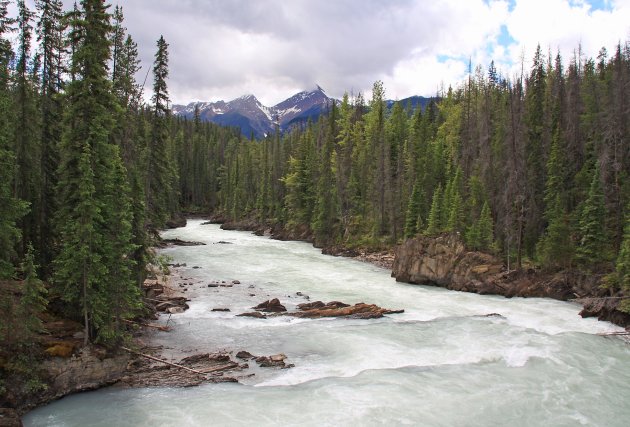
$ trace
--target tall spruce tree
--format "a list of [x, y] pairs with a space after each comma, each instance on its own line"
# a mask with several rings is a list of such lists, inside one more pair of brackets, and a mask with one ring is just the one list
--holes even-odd
[[9, 90], [9, 84], [10, 78], [9, 67], [12, 56], [11, 45], [7, 37], [11, 29], [12, 22], [7, 12], [8, 1], [0, 1], [0, 279], [7, 279], [12, 277], [14, 273], [15, 249], [21, 235], [17, 222], [26, 214], [28, 207], [27, 203], [15, 197], [13, 184], [15, 168], [15, 153], [13, 149], [13, 123], [12, 119], [13, 105]]
[[420, 186], [417, 181], [413, 187], [411, 195], [409, 198], [406, 214], [406, 218], [404, 232], [404, 238], [413, 238], [422, 227], [422, 218], [420, 214], [420, 208], [422, 201], [424, 198], [420, 190]]
[[317, 194], [314, 219], [312, 226], [317, 244], [326, 244], [330, 242], [334, 234], [334, 225], [336, 218], [337, 209], [336, 205], [337, 197], [335, 193], [336, 188], [332, 166], [332, 158], [336, 136], [337, 114], [336, 115], [337, 108], [334, 100], [331, 105], [331, 109], [328, 118], [328, 129], [325, 137], [325, 141], [321, 151], [320, 164], [319, 179], [317, 187]]
[[14, 128], [15, 138], [16, 169], [14, 179], [14, 196], [30, 203], [29, 213], [22, 219], [21, 225], [23, 238], [19, 253], [23, 256], [26, 252], [27, 242], [38, 241], [37, 218], [39, 207], [39, 193], [41, 187], [39, 177], [39, 122], [36, 112], [35, 90], [30, 72], [31, 65], [31, 47], [33, 28], [32, 22], [34, 14], [26, 5], [23, 0], [18, 0], [17, 4], [18, 10], [17, 24], [19, 33], [18, 50], [15, 79], [15, 98], [16, 124]]
[[[619, 286], [627, 295], [630, 294], [630, 204], [627, 205], [626, 212], [626, 221], [622, 243], [616, 260], [615, 269]], [[630, 299], [626, 299], [621, 302], [620, 307], [625, 313], [630, 313]]]
[[63, 105], [61, 92], [63, 88], [62, 75], [65, 69], [63, 58], [65, 54], [64, 37], [64, 18], [62, 10], [62, 2], [58, 0], [37, 0], [36, 5], [39, 15], [39, 20], [37, 24], [37, 35], [40, 46], [40, 54], [42, 61], [40, 100], [41, 128], [39, 173], [41, 182], [38, 218], [39, 240], [38, 245], [39, 263], [45, 271], [44, 278], [50, 274], [50, 267], [54, 254], [54, 241], [52, 220], [56, 210], [56, 201], [54, 195], [54, 189], [56, 185], [56, 168], [58, 164], [58, 146], [61, 140], [63, 116]]
[[127, 225], [129, 213], [126, 177], [117, 148], [109, 141], [114, 127], [113, 112], [117, 107], [108, 76], [108, 65], [110, 58], [110, 16], [107, 12], [107, 7], [101, 0], [84, 0], [81, 5], [83, 19], [76, 23], [83, 37], [72, 57], [74, 80], [69, 84], [67, 93], [68, 109], [60, 150], [59, 181], [57, 188], [59, 207], [56, 219], [57, 230], [60, 240], [60, 251], [54, 262], [54, 280], [58, 290], [73, 312], [80, 315], [84, 323], [84, 345], [91, 339], [109, 344], [117, 343], [123, 332], [118, 321], [120, 299], [134, 300], [135, 296], [129, 272], [132, 266], [130, 238]]
[[610, 247], [605, 226], [606, 212], [605, 208], [603, 191], [601, 183], [600, 169], [597, 164], [594, 170], [588, 195], [581, 208], [579, 219], [579, 229], [580, 239], [576, 251], [578, 259], [587, 267], [591, 265], [595, 265], [607, 260], [610, 258]]
[[170, 162], [169, 151], [169, 97], [167, 83], [168, 73], [168, 45], [162, 35], [158, 40], [153, 69], [154, 82], [152, 99], [153, 103], [151, 125], [151, 135], [149, 140], [146, 182], [146, 198], [150, 224], [155, 227], [162, 226], [169, 217], [169, 201], [173, 172]]

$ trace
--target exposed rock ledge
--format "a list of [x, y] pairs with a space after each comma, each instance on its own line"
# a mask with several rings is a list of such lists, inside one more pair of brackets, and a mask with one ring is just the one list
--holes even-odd
[[[608, 299], [598, 285], [599, 277], [574, 271], [568, 271], [552, 274], [546, 274], [533, 270], [508, 272], [500, 259], [488, 254], [467, 250], [458, 234], [445, 234], [440, 236], [431, 238], [422, 236], [407, 240], [396, 248], [392, 272], [397, 281], [426, 285], [438, 286], [453, 290], [485, 294], [495, 294], [510, 297], [546, 297], [561, 300], [579, 299], [588, 297], [589, 306], [579, 314], [585, 317], [597, 317], [625, 327], [630, 326], [630, 316], [615, 309], [619, 299]], [[607, 299], [607, 304], [594, 304], [592, 300]]]
[[82, 349], [70, 357], [52, 357], [43, 361], [38, 368], [46, 374], [44, 380], [47, 386], [45, 390], [34, 394], [17, 396], [10, 395], [6, 397], [7, 403], [17, 408], [17, 413], [22, 413], [34, 407], [50, 402], [66, 395], [78, 392], [96, 389], [117, 382], [127, 370], [130, 359], [129, 354], [123, 353], [113, 355], [108, 353], [102, 348], [95, 346], [89, 346]]

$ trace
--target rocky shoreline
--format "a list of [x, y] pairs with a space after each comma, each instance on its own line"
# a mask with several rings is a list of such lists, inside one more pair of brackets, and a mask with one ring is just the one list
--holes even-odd
[[[322, 253], [337, 256], [349, 257], [390, 270], [397, 281], [440, 287], [457, 291], [497, 295], [508, 297], [539, 297], [578, 302], [584, 306], [579, 314], [584, 317], [593, 317], [630, 329], [630, 314], [617, 310], [619, 302], [628, 296], [620, 295], [611, 295], [599, 286], [602, 274], [586, 274], [577, 270], [570, 270], [548, 273], [532, 269], [508, 271], [502, 261], [490, 254], [466, 250], [464, 243], [457, 234], [446, 234], [436, 237], [421, 236], [408, 240], [393, 248], [382, 250], [352, 249], [337, 245], [322, 247]], [[309, 242], [320, 248], [306, 230], [287, 230], [280, 226], [272, 224], [261, 224], [254, 220], [231, 221], [219, 216], [214, 216], [207, 223], [220, 224], [222, 229], [229, 230], [251, 231], [258, 235], [266, 235], [278, 240], [293, 240]]]
[[455, 234], [445, 234], [436, 238], [418, 237], [406, 241], [396, 248], [395, 261], [392, 267], [392, 276], [398, 281], [410, 283], [442, 287], [452, 290], [482, 294], [501, 295], [507, 297], [540, 297], [581, 303], [584, 308], [579, 314], [584, 317], [596, 317], [600, 320], [607, 321], [626, 328], [630, 328], [630, 314], [617, 310], [619, 302], [626, 297], [622, 295], [611, 295], [599, 285], [602, 275], [588, 274], [574, 270], [568, 270], [551, 273], [530, 269], [519, 271], [508, 271], [501, 260], [489, 254], [471, 251], [467, 251], [460, 237]]
[[[47, 357], [42, 363], [42, 370], [47, 387], [44, 391], [21, 397], [16, 396], [9, 408], [0, 408], [0, 427], [11, 426], [21, 426], [20, 416], [28, 411], [68, 395], [109, 386], [122, 387], [189, 387], [207, 383], [236, 382], [254, 376], [256, 371], [261, 368], [288, 369], [294, 366], [284, 354], [255, 355], [243, 349], [222, 350], [218, 352], [183, 355], [176, 359], [163, 355], [161, 347], [150, 346], [150, 331], [168, 332], [172, 329], [163, 323], [155, 322], [162, 315], [177, 315], [187, 310], [191, 301], [187, 292], [193, 285], [193, 279], [182, 275], [177, 269], [186, 265], [171, 265], [171, 274], [146, 280], [143, 285], [145, 303], [153, 313], [141, 321], [129, 321], [130, 327], [135, 332], [132, 348], [122, 347], [116, 354], [98, 346], [81, 347], [78, 341], [68, 345], [64, 342], [49, 346], [56, 351], [47, 351]], [[278, 299], [274, 298], [252, 307], [254, 316], [263, 319], [270, 315], [280, 315], [307, 318], [336, 317], [356, 319], [370, 319], [401, 312], [403, 310], [388, 310], [375, 305], [362, 303], [351, 305], [336, 301], [325, 303], [318, 301], [301, 304], [295, 311], [287, 311]], [[237, 279], [229, 283], [214, 281], [203, 285], [208, 287], [229, 288], [241, 284]], [[63, 322], [69, 336], [76, 335], [81, 326], [72, 322]], [[162, 242], [162, 248], [171, 245], [195, 245], [199, 243], [176, 240]], [[222, 307], [211, 310], [230, 312], [229, 308]], [[297, 294], [307, 300], [308, 296]]]
[[[27, 411], [73, 393], [114, 385], [122, 387], [188, 387], [206, 383], [235, 382], [253, 375], [250, 364], [260, 367], [287, 369], [293, 366], [284, 354], [256, 356], [243, 349], [188, 355], [175, 361], [163, 359], [159, 348], [147, 346], [142, 340], [147, 330], [169, 331], [168, 326], [150, 323], [150, 319], [133, 325], [136, 330], [135, 348], [113, 354], [95, 345], [80, 349], [77, 345], [49, 346], [48, 357], [43, 363], [43, 371], [47, 372], [48, 388], [9, 408], [0, 408], [0, 426], [21, 426], [19, 416]], [[444, 235], [437, 238], [420, 237], [408, 240], [393, 250], [371, 251], [349, 249], [337, 246], [323, 248], [322, 253], [338, 256], [350, 257], [391, 270], [397, 281], [443, 287], [452, 290], [515, 297], [543, 297], [580, 302], [585, 307], [580, 314], [584, 317], [597, 317], [624, 327], [630, 327], [630, 316], [616, 309], [621, 297], [607, 295], [597, 286], [601, 277], [591, 276], [576, 272], [564, 272], [545, 274], [532, 270], [518, 272], [506, 270], [501, 261], [485, 253], [467, 251], [457, 235]], [[264, 319], [270, 316], [290, 316], [306, 318], [335, 317], [370, 319], [404, 311], [386, 309], [370, 304], [359, 303], [352, 306], [338, 301], [326, 303], [318, 301], [299, 304], [296, 311], [290, 312], [276, 299], [269, 299], [253, 307], [253, 311], [236, 315]], [[190, 280], [182, 276], [172, 283], [166, 280], [150, 279], [144, 283], [145, 300], [153, 307], [154, 312], [175, 315], [186, 310], [190, 301], [186, 293]], [[283, 232], [252, 222], [224, 223], [221, 228], [249, 231], [281, 240], [299, 240], [313, 242], [308, 235]], [[163, 245], [196, 245], [201, 243], [176, 240], [164, 241]], [[241, 282], [211, 283], [207, 287], [231, 287]], [[222, 306], [212, 311], [231, 311]]]

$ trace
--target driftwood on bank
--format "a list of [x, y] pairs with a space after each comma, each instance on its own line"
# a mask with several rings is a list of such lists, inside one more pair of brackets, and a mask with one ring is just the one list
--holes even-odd
[[155, 361], [168, 365], [184, 370], [200, 375], [206, 375], [206, 373], [180, 365], [170, 362], [164, 360], [159, 358], [132, 350], [126, 347], [120, 347], [124, 350], [133, 354]]
[[166, 332], [171, 331], [171, 328], [167, 326], [162, 325], [158, 325], [150, 323], [135, 322], [130, 320], [123, 319], [124, 322], [127, 323], [141, 326], [146, 327], [157, 329], [161, 331], [165, 331]]
[[228, 364], [216, 367], [205, 369], [199, 372], [203, 372], [205, 374], [227, 370], [239, 367], [239, 364], [235, 362], [230, 362]]

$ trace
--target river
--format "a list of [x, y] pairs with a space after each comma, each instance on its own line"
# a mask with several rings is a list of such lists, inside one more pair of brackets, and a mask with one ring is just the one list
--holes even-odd
[[[163, 232], [164, 237], [205, 242], [206, 246], [175, 247], [162, 250], [176, 262], [188, 264], [182, 271], [192, 279], [190, 310], [170, 317], [171, 332], [156, 332], [151, 341], [164, 346], [173, 357], [188, 352], [245, 350], [258, 355], [285, 353], [294, 369], [263, 369], [242, 383], [211, 384], [192, 388], [123, 389], [115, 387], [69, 396], [25, 415], [25, 426], [369, 426], [374, 425], [447, 426], [627, 426], [630, 421], [630, 346], [621, 339], [595, 335], [621, 329], [609, 323], [580, 318], [576, 304], [543, 299], [504, 298], [449, 291], [439, 288], [397, 283], [386, 270], [354, 260], [323, 255], [307, 243], [277, 241], [245, 232], [223, 231], [216, 225], [202, 225], [202, 220], [189, 220], [187, 227]], [[234, 316], [271, 297], [278, 297], [289, 310], [307, 300], [298, 291], [312, 300], [372, 303], [405, 312], [374, 320], [272, 318], [263, 320]], [[207, 288], [210, 280], [241, 281], [232, 288]], [[211, 312], [215, 307], [228, 307], [232, 312]], [[494, 312], [502, 316], [483, 317]]]

